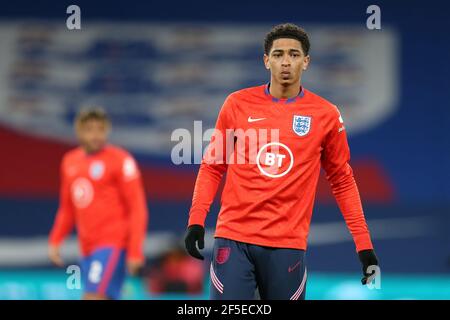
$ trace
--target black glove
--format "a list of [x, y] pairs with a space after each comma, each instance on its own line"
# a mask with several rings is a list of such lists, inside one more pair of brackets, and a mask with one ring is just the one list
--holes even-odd
[[374, 265], [378, 266], [378, 261], [376, 256], [374, 250], [370, 249], [368, 250], [363, 250], [358, 252], [359, 258], [361, 262], [364, 276], [361, 280], [362, 284], [366, 285], [368, 281], [368, 278], [375, 273], [375, 271], [371, 273], [367, 273], [367, 270], [369, 266]]
[[190, 227], [189, 225], [185, 238], [185, 243], [186, 249], [191, 256], [201, 260], [204, 260], [204, 258], [200, 253], [197, 248], [196, 244], [198, 243], [199, 250], [204, 248], [204, 237], [205, 231], [203, 226], [199, 225], [191, 225]]

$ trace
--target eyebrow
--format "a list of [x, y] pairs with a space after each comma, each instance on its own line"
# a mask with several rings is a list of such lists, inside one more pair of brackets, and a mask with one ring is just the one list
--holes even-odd
[[[272, 51], [272, 55], [274, 53], [281, 53], [285, 51], [286, 50], [279, 49], [275, 49]], [[292, 52], [296, 52], [300, 53], [302, 52], [298, 49], [290, 49], [287, 51]]]

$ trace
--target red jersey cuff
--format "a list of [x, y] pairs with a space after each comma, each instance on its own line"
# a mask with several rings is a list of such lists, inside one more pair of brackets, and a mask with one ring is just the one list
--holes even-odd
[[373, 249], [373, 245], [369, 233], [365, 233], [367, 234], [363, 234], [354, 236], [354, 240], [356, 247], [356, 251], [359, 252], [359, 251]]
[[200, 211], [194, 211], [190, 213], [189, 217], [188, 226], [195, 225], [200, 225], [204, 227], [206, 216], [207, 214]]

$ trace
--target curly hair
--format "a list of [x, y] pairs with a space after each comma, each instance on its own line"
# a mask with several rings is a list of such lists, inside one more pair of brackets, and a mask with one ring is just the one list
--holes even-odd
[[274, 41], [281, 38], [288, 38], [298, 40], [301, 44], [305, 56], [308, 55], [310, 48], [310, 43], [308, 35], [303, 28], [291, 23], [283, 23], [285, 24], [280, 24], [273, 27], [269, 33], [267, 33], [264, 42], [264, 53], [268, 55], [272, 47]]

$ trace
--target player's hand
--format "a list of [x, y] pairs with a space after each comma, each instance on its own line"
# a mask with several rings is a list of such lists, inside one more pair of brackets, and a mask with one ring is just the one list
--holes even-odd
[[198, 258], [196, 259], [204, 260], [204, 257], [202, 256], [197, 248], [197, 242], [199, 250], [204, 248], [204, 239], [205, 231], [203, 226], [199, 225], [191, 225], [190, 227], [189, 225], [185, 238], [185, 244], [187, 252], [193, 257]]
[[372, 273], [368, 273], [367, 270], [370, 266], [378, 266], [378, 260], [375, 254], [374, 250], [370, 249], [371, 250], [363, 250], [358, 252], [358, 255], [361, 263], [364, 276], [361, 280], [361, 284], [365, 285], [372, 281], [368, 281], [370, 276], [374, 274], [375, 272], [374, 270]]
[[48, 250], [48, 254], [49, 258], [53, 264], [59, 267], [63, 267], [64, 266], [64, 262], [61, 257], [60, 254], [60, 250], [58, 246], [50, 245], [49, 244]]
[[129, 274], [133, 276], [134, 276], [138, 275], [140, 271], [143, 267], [144, 266], [144, 262], [140, 260], [128, 260], [127, 263], [127, 269]]

